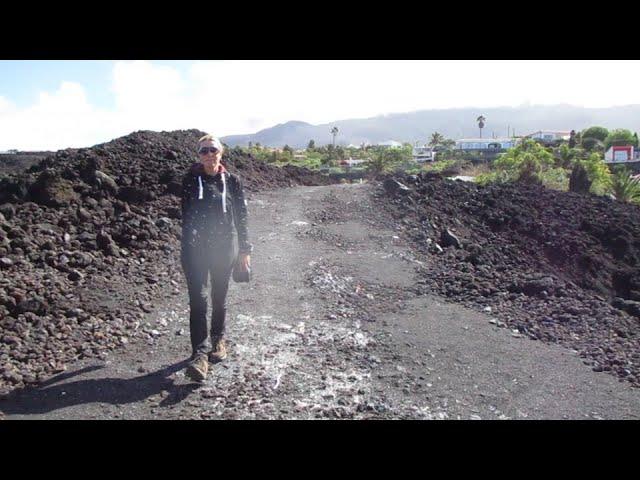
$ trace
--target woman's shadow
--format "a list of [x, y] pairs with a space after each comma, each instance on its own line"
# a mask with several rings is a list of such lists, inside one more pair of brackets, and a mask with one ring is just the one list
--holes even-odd
[[169, 393], [160, 403], [161, 408], [180, 403], [194, 390], [201, 386], [193, 383], [178, 385], [169, 376], [185, 367], [189, 361], [187, 359], [154, 372], [128, 379], [111, 378], [89, 379], [59, 384], [58, 383], [69, 378], [103, 368], [99, 365], [86, 367], [76, 371], [64, 373], [51, 378], [33, 387], [27, 387], [13, 391], [6, 395], [0, 397], [0, 410], [6, 415], [19, 414], [17, 415], [44, 414], [58, 409], [77, 405], [95, 403], [107, 403], [117, 405], [139, 402], [165, 391]]

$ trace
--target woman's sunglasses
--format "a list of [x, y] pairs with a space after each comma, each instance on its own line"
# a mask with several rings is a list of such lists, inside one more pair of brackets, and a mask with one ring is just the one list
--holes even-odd
[[217, 148], [213, 147], [203, 147], [198, 150], [198, 152], [199, 154], [204, 155], [209, 153], [213, 153], [215, 154], [219, 152], [219, 151]]

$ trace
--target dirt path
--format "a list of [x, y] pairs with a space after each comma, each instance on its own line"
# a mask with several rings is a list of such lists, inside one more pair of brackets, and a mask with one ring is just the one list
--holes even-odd
[[7, 419], [44, 418], [60, 419], [321, 418], [509, 419], [535, 419], [638, 418], [640, 414], [640, 391], [620, 382], [608, 374], [592, 372], [572, 351], [519, 337], [490, 323], [491, 318], [434, 297], [412, 294], [415, 259], [399, 237], [375, 224], [376, 206], [368, 201], [369, 184], [293, 188], [254, 195], [249, 201], [250, 233], [256, 249], [252, 258], [255, 277], [251, 286], [232, 284], [229, 296], [227, 333], [231, 354], [226, 362], [216, 365], [204, 385], [194, 385], [183, 377], [189, 348], [187, 295], [181, 285], [180, 295], [170, 296], [146, 320], [153, 333], [146, 343], [139, 341], [103, 360], [82, 361], [36, 388], [21, 389], [0, 400], [0, 410]]

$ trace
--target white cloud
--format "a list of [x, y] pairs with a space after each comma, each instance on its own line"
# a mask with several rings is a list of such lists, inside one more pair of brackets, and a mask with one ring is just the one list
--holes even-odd
[[220, 136], [252, 132], [291, 120], [300, 120], [315, 124], [350, 118], [362, 118], [388, 113], [443, 108], [514, 106], [529, 102], [533, 104], [567, 103], [592, 107], [640, 103], [640, 91], [634, 83], [640, 75], [640, 61], [475, 61], [194, 61], [184, 73], [175, 68], [146, 61], [123, 61], [114, 63], [111, 81], [114, 106], [111, 110], [99, 109], [88, 103], [85, 87], [75, 82], [63, 82], [55, 92], [41, 92], [36, 103], [27, 108], [17, 109], [8, 98], [0, 97], [0, 149], [53, 149], [90, 146], [138, 130], [167, 130], [197, 128]]
[[[640, 89], [634, 88], [633, 81], [640, 73], [640, 61], [605, 62], [583, 61], [270, 61], [200, 62], [193, 65], [191, 72], [193, 90], [206, 102], [216, 102], [221, 117], [214, 120], [224, 129], [225, 123], [248, 126], [248, 116], [265, 118], [263, 127], [294, 119], [317, 123], [325, 123], [340, 119], [368, 117], [393, 112], [404, 112], [424, 109], [503, 106], [515, 106], [527, 102], [538, 104], [568, 103], [593, 107], [619, 104], [640, 103]], [[619, 88], [624, 81], [626, 88]]]
[[62, 82], [60, 88], [53, 95], [46, 92], [39, 92], [39, 100], [33, 109], [33, 113], [44, 114], [54, 113], [77, 114], [85, 114], [90, 110], [90, 106], [88, 105], [84, 88], [79, 84], [71, 82]]
[[82, 145], [92, 136], [87, 121], [93, 119], [95, 111], [88, 103], [83, 87], [77, 83], [63, 82], [57, 91], [52, 93], [40, 92], [38, 96], [38, 100], [34, 105], [22, 110], [11, 107], [7, 109], [0, 108], [0, 130], [2, 134], [0, 145], [1, 150], [12, 148], [28, 150], [55, 149]]
[[183, 115], [187, 114], [185, 93], [188, 89], [186, 84], [179, 72], [170, 67], [154, 65], [146, 61], [134, 61], [132, 62], [117, 62], [114, 67], [112, 88], [115, 98], [116, 112], [132, 126], [139, 125], [141, 129], [162, 129], [165, 124], [172, 124]]
[[0, 97], [0, 114], [7, 114], [11, 112], [14, 108], [12, 104], [5, 98], [1, 96]]

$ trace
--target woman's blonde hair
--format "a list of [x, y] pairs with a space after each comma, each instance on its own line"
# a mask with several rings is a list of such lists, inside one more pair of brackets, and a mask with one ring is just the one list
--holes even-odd
[[220, 152], [224, 152], [224, 146], [220, 140], [216, 137], [210, 134], [208, 134], [201, 137], [198, 141], [198, 147], [203, 143], [207, 141], [211, 141], [220, 151]]

